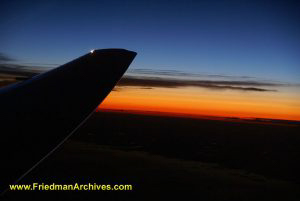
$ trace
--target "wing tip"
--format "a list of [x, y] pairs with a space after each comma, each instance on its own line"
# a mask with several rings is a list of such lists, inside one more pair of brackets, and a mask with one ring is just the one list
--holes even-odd
[[125, 53], [130, 53], [135, 55], [138, 53], [136, 52], [122, 48], [107, 48], [105, 49], [96, 49], [91, 51], [92, 54], [95, 53], [111, 52], [118, 52], [123, 53], [127, 52]]

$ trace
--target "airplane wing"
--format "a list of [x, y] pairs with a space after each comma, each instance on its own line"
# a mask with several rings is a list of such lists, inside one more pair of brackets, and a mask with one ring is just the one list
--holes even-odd
[[73, 134], [76, 129], [87, 119], [110, 92], [125, 72], [136, 55], [135, 52], [122, 49], [104, 49], [100, 50], [96, 50], [50, 71], [35, 76], [25, 81], [7, 86], [0, 89], [1, 143], [0, 190], [8, 189], [8, 185], [16, 183], [20, 180]]

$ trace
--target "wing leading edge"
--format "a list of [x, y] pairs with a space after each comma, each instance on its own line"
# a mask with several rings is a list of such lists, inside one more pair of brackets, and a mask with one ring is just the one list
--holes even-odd
[[103, 49], [101, 50], [96, 50], [59, 67], [34, 77], [26, 81], [2, 88], [0, 91], [1, 131], [1, 170], [0, 174], [1, 178], [0, 191], [8, 188], [8, 184], [11, 184], [19, 180], [29, 171], [67, 139], [89, 116], [105, 98], [110, 92], [125, 72], [136, 55], [135, 52], [122, 49]]

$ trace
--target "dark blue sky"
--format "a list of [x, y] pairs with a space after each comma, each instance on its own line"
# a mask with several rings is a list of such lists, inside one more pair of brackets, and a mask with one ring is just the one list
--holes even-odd
[[295, 1], [256, 1], [252, 0], [222, 1], [113, 1], [9, 1], [0, 2], [0, 52], [17, 59], [21, 62], [51, 63], [62, 64], [93, 49], [117, 47], [138, 51], [138, 56], [130, 68], [141, 68], [165, 70], [176, 70], [201, 73], [253, 76], [260, 78], [289, 82], [300, 82], [300, 30], [299, 22], [300, 4]]

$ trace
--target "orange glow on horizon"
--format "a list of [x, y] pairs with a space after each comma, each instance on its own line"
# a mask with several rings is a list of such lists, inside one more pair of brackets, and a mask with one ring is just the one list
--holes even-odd
[[142, 89], [131, 87], [127, 87], [111, 93], [99, 107], [104, 109], [125, 110], [145, 111], [150, 112], [182, 114], [194, 116], [209, 116], [226, 117], [249, 118], [264, 118], [275, 119], [296, 120], [300, 120], [300, 106], [299, 99], [288, 93], [270, 93], [252, 92], [226, 91], [222, 91], [194, 88], [169, 89], [165, 88]]

